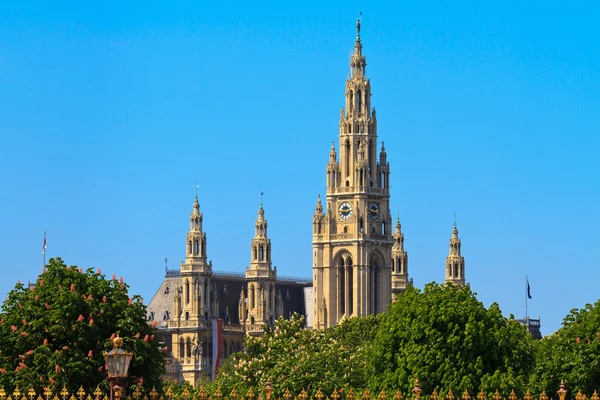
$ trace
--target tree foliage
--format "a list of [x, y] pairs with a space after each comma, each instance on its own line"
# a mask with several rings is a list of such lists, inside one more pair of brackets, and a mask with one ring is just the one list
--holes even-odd
[[431, 283], [425, 286], [423, 291], [413, 288], [407, 289], [391, 306], [389, 311], [384, 314], [369, 357], [368, 371], [370, 376], [369, 385], [372, 390], [400, 390], [406, 394], [410, 393], [415, 378], [419, 378], [424, 393], [430, 393], [435, 389], [446, 392], [450, 387], [453, 391], [476, 390], [493, 391], [497, 388], [501, 390], [523, 389], [534, 363], [534, 340], [518, 322], [504, 318], [497, 304], [493, 304], [487, 309], [476, 298], [469, 288]]
[[559, 387], [562, 379], [571, 392], [576, 392], [580, 390], [585, 393], [592, 393], [596, 390], [600, 391], [600, 299], [594, 305], [588, 304], [582, 309], [574, 309], [564, 318], [562, 328], [553, 334], [542, 339], [538, 346], [535, 373], [532, 380], [532, 385], [539, 391], [544, 390], [548, 393], [554, 393]]
[[64, 385], [72, 390], [81, 387], [94, 389], [98, 384], [107, 389], [105, 363], [102, 352], [112, 350], [111, 336], [118, 333], [124, 340], [124, 349], [134, 352], [129, 372], [129, 385], [160, 386], [160, 377], [164, 371], [165, 347], [154, 340], [154, 329], [146, 323], [146, 308], [138, 294], [130, 298], [127, 291], [128, 285], [114, 278], [109, 280], [100, 273], [90, 269], [83, 271], [75, 266], [67, 267], [60, 258], [50, 259], [46, 268], [31, 287], [18, 283], [3, 304], [0, 314], [0, 384], [6, 388], [27, 387], [37, 383], [39, 387], [54, 385], [59, 388]]
[[295, 313], [290, 320], [279, 319], [273, 327], [267, 327], [262, 337], [247, 336], [245, 340], [245, 352], [232, 355], [224, 364], [213, 383], [209, 386], [209, 392], [219, 388], [222, 393], [230, 393], [234, 387], [243, 394], [251, 388], [256, 393], [263, 390], [269, 379], [275, 396], [282, 396], [286, 389], [298, 394], [304, 388], [310, 394], [314, 394], [319, 388], [325, 393], [331, 393], [335, 389], [362, 388], [367, 384], [366, 367], [366, 356], [369, 343], [377, 328], [378, 317], [351, 318], [336, 327], [321, 331], [304, 328], [305, 318]]

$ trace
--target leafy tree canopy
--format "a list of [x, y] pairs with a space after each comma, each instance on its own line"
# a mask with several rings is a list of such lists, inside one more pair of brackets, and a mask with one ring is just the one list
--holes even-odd
[[84, 271], [74, 266], [69, 267], [59, 258], [52, 258], [31, 288], [18, 283], [3, 304], [0, 313], [0, 384], [9, 390], [17, 386], [24, 388], [37, 384], [39, 388], [50, 385], [77, 389], [81, 386], [87, 389], [101, 385], [106, 391], [107, 385], [103, 351], [110, 351], [112, 347], [111, 336], [118, 333], [124, 340], [124, 349], [134, 353], [129, 372], [129, 385], [139, 384], [145, 387], [160, 386], [160, 376], [164, 373], [165, 346], [155, 341], [154, 330], [146, 321], [146, 308], [138, 295], [129, 298], [126, 284], [113, 278], [109, 280], [103, 275], [90, 269]]
[[528, 376], [534, 364], [534, 340], [517, 321], [504, 318], [497, 304], [493, 304], [487, 309], [476, 298], [469, 288], [431, 283], [425, 286], [423, 291], [410, 287], [390, 307], [389, 311], [383, 314], [379, 329], [371, 350], [368, 364], [369, 386], [372, 390], [384, 389], [395, 391], [399, 388], [404, 394], [409, 394], [415, 378], [419, 378], [424, 393], [430, 393], [435, 389], [446, 392], [451, 388], [454, 392], [467, 390], [502, 391], [509, 392], [513, 388], [522, 390], [526, 384]]
[[319, 389], [330, 395], [335, 389], [362, 388], [367, 384], [366, 367], [367, 349], [377, 329], [378, 317], [358, 318], [351, 318], [336, 327], [322, 331], [304, 329], [305, 321], [303, 316], [294, 314], [290, 320], [279, 319], [273, 327], [266, 327], [265, 334], [261, 337], [245, 337], [245, 352], [232, 355], [224, 364], [213, 383], [209, 386], [209, 392], [219, 388], [221, 392], [229, 394], [234, 387], [244, 395], [251, 387], [255, 394], [264, 389], [266, 382], [270, 380], [274, 396], [282, 396], [286, 389], [296, 394], [306, 389], [309, 394], [314, 394]]
[[538, 345], [536, 366], [532, 381], [532, 385], [539, 391], [544, 390], [548, 393], [554, 393], [559, 387], [561, 379], [573, 394], [579, 390], [585, 393], [591, 394], [596, 390], [600, 391], [600, 299], [594, 305], [588, 304], [582, 309], [574, 309], [563, 319], [563, 326], [553, 334], [542, 339]]

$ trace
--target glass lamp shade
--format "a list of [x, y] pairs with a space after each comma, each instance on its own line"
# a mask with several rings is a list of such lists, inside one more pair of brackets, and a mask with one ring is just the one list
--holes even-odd
[[133, 353], [124, 351], [123, 349], [114, 347], [110, 352], [104, 354], [108, 375], [109, 378], [123, 378], [127, 377], [129, 367], [133, 354]]

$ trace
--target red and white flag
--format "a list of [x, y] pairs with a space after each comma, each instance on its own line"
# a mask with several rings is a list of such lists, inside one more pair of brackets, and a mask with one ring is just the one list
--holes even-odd
[[47, 245], [46, 244], [46, 232], [44, 232], [44, 238], [43, 243], [42, 254], [45, 254]]

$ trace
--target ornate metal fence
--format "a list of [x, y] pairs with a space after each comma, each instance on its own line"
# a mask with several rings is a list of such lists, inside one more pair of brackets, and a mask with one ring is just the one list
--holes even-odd
[[[228, 396], [217, 389], [211, 395], [202, 387], [193, 393], [186, 388], [179, 394], [175, 394], [171, 388], [161, 393], [154, 388], [145, 393], [138, 387], [124, 398], [128, 400], [278, 400], [537, 400], [529, 391], [520, 399], [513, 390], [505, 397], [498, 392], [492, 393], [480, 392], [476, 394], [471, 394], [466, 390], [461, 394], [454, 394], [451, 389], [441, 396], [436, 390], [429, 395], [423, 395], [417, 379], [412, 390], [412, 396], [404, 397], [399, 390], [393, 393], [382, 390], [377, 395], [372, 395], [368, 389], [361, 393], [356, 393], [351, 390], [345, 392], [336, 390], [328, 396], [319, 389], [314, 396], [309, 396], [305, 389], [297, 394], [293, 394], [287, 389], [281, 398], [275, 398], [269, 381], [262, 392], [256, 393], [251, 389], [244, 395], [240, 395], [235, 388]], [[88, 392], [81, 387], [75, 392], [71, 393], [65, 388], [46, 387], [39, 393], [32, 388], [23, 390], [16, 388], [12, 393], [8, 393], [0, 386], [0, 400], [110, 400], [109, 393], [105, 393], [98, 386], [94, 391]], [[600, 396], [595, 392], [589, 397], [580, 391], [574, 396], [574, 400], [600, 400]], [[560, 388], [557, 392], [558, 400], [565, 400], [568, 391], [561, 382]], [[552, 397], [543, 392], [539, 396], [539, 400], [551, 400]], [[119, 398], [113, 395], [113, 399]]]

